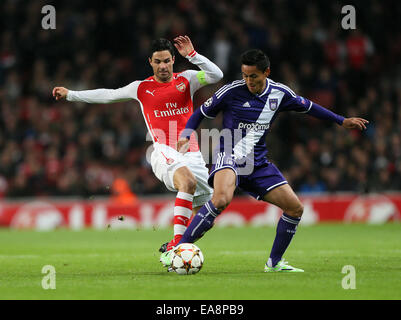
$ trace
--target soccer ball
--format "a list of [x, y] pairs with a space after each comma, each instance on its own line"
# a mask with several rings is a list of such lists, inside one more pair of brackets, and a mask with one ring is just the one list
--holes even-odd
[[199, 272], [203, 265], [204, 259], [203, 254], [199, 248], [195, 245], [191, 243], [182, 243], [173, 249], [171, 266], [172, 270], [181, 275], [195, 274], [195, 273]]

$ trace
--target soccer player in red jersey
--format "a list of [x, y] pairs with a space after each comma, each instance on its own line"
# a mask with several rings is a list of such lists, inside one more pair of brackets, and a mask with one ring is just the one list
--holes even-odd
[[176, 146], [179, 136], [193, 112], [193, 95], [201, 87], [208, 84], [216, 83], [223, 78], [223, 73], [215, 64], [195, 51], [189, 36], [179, 36], [174, 39], [174, 45], [180, 54], [199, 67], [200, 71], [194, 70], [188, 70], [178, 73], [173, 73], [173, 66], [175, 59], [174, 48], [171, 42], [165, 39], [153, 40], [149, 61], [153, 71], [153, 75], [142, 81], [135, 81], [120, 89], [101, 89], [78, 91], [74, 91], [61, 87], [55, 87], [52, 93], [56, 100], [65, 99], [69, 101], [92, 103], [112, 103], [131, 100], [138, 100], [148, 130], [152, 138], [154, 149], [151, 155], [151, 163], [152, 169], [157, 178], [165, 184], [168, 189], [177, 193], [174, 210], [174, 238], [167, 244], [162, 245], [160, 251], [164, 252], [177, 244], [185, 231], [192, 215], [196, 213], [198, 209], [211, 199], [213, 191], [208, 184], [208, 170], [199, 149], [197, 141], [193, 135], [189, 142], [189, 152], [184, 154], [177, 151]]

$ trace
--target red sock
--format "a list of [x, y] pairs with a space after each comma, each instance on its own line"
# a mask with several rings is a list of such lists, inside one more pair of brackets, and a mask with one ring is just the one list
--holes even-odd
[[183, 192], [178, 192], [175, 203], [174, 212], [174, 240], [178, 239], [177, 243], [181, 238], [186, 229], [189, 224], [190, 219], [192, 215], [192, 207], [193, 195]]

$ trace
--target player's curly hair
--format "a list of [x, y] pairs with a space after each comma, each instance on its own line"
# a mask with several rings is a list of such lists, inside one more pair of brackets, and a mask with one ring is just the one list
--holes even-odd
[[256, 66], [258, 70], [262, 71], [262, 72], [266, 71], [267, 68], [270, 68], [270, 61], [266, 54], [262, 51], [258, 49], [251, 49], [244, 52], [241, 56], [241, 63], [245, 65], [252, 66]]
[[154, 52], [168, 50], [171, 54], [173, 58], [175, 56], [173, 44], [168, 40], [163, 38], [159, 38], [152, 41], [150, 48], [149, 58], [152, 58]]

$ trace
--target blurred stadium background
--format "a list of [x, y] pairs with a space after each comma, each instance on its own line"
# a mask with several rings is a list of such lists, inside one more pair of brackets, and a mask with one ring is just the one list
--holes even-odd
[[[146, 139], [146, 128], [137, 102], [129, 102], [110, 105], [93, 105], [54, 101], [50, 92], [55, 85], [75, 90], [122, 87], [135, 80], [147, 78], [152, 73], [147, 61], [150, 40], [160, 37], [171, 39], [180, 34], [189, 34], [196, 49], [220, 66], [226, 77], [219, 83], [202, 89], [195, 97], [195, 107], [199, 105], [225, 83], [240, 78], [239, 56], [244, 50], [257, 47], [265, 51], [271, 59], [273, 79], [287, 85], [298, 93], [344, 116], [360, 116], [371, 121], [366, 132], [350, 131], [303, 115], [282, 113], [274, 124], [267, 141], [271, 159], [282, 171], [296, 192], [300, 194], [306, 205], [305, 222], [337, 220], [379, 222], [399, 219], [401, 208], [401, 22], [401, 6], [399, 1], [285, 1], [200, 0], [146, 1], [84, 1], [70, 0], [44, 1], [2, 0], [0, 8], [0, 225], [45, 229], [67, 226], [78, 229], [87, 226], [104, 228], [113, 223], [122, 227], [145, 226], [168, 226], [171, 222], [174, 193], [169, 192], [154, 176], [145, 156], [150, 144]], [[220, 218], [220, 224], [270, 224], [280, 213], [273, 208], [245, 197], [238, 197]], [[56, 8], [56, 30], [45, 30], [41, 28], [42, 7], [49, 4]], [[341, 8], [347, 4], [355, 5], [356, 12], [356, 30], [343, 30]], [[193, 67], [177, 53], [175, 72]], [[220, 117], [202, 124], [204, 128], [220, 127], [221, 121]], [[126, 217], [125, 222], [114, 218], [122, 215]]]

